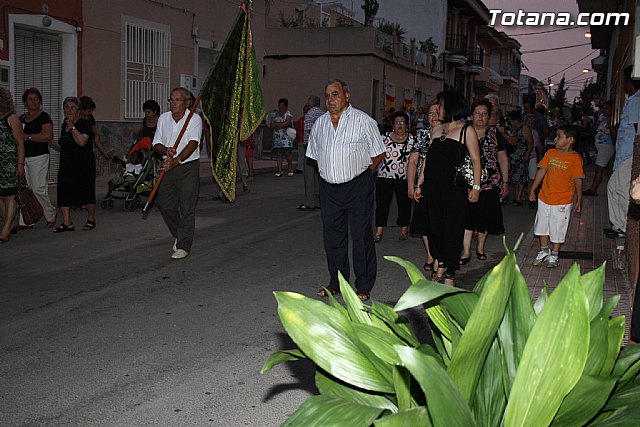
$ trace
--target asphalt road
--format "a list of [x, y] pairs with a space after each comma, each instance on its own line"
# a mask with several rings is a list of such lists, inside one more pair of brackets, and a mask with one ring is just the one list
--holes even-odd
[[[322, 245], [320, 211], [295, 211], [303, 196], [302, 176], [276, 178], [271, 174], [258, 175], [249, 194], [240, 194], [235, 204], [211, 200], [217, 190], [205, 178], [198, 206], [196, 237], [190, 256], [180, 261], [170, 260], [172, 240], [156, 209], [143, 221], [139, 212], [124, 212], [122, 200], [111, 211], [98, 210], [96, 230], [88, 232], [80, 230], [86, 215], [81, 211], [72, 212], [77, 231], [55, 235], [41, 223], [33, 230], [21, 231], [0, 249], [0, 419], [3, 426], [279, 426], [313, 391], [313, 365], [303, 362], [284, 364], [261, 376], [259, 369], [273, 351], [293, 347], [279, 321], [273, 290], [289, 290], [311, 296], [327, 282], [326, 263]], [[393, 305], [409, 284], [405, 274], [398, 266], [382, 259], [382, 255], [397, 255], [421, 265], [425, 259], [420, 238], [398, 241], [399, 228], [391, 226], [376, 247], [379, 260], [378, 279], [371, 298]], [[471, 261], [458, 276], [462, 286], [468, 287], [502, 256], [502, 238], [490, 237], [487, 247], [488, 261]], [[520, 232], [530, 232], [535, 210], [504, 207], [508, 241], [512, 246]]]

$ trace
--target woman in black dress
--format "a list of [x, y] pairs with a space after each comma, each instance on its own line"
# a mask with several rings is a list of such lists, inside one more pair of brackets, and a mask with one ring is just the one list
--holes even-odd
[[71, 207], [85, 206], [87, 210], [87, 220], [83, 230], [92, 230], [95, 226], [95, 185], [96, 169], [95, 156], [93, 150], [94, 135], [90, 122], [80, 117], [80, 101], [74, 97], [69, 97], [64, 100], [63, 106], [65, 120], [61, 127], [61, 134], [58, 144], [60, 148], [60, 162], [58, 174], [57, 201], [63, 215], [63, 223], [53, 231], [62, 232], [71, 231], [75, 229], [71, 219]]
[[[477, 135], [473, 127], [465, 124], [465, 120], [468, 114], [468, 107], [464, 96], [456, 91], [446, 91], [438, 94], [439, 108], [443, 124], [434, 127], [431, 132], [431, 143], [425, 159], [423, 194], [427, 207], [427, 234], [432, 255], [438, 260], [438, 267], [432, 279], [451, 286], [455, 285], [455, 273], [460, 267], [459, 262], [464, 233], [465, 219], [465, 206], [468, 201], [473, 203], [477, 202], [480, 192], [481, 168]], [[461, 142], [466, 144], [473, 166], [474, 176], [473, 187], [458, 186], [454, 183]]]

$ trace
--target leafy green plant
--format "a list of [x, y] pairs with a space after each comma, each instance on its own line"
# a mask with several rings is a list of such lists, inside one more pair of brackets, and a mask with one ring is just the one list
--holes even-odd
[[419, 42], [420, 46], [420, 51], [434, 55], [437, 53], [438, 47], [433, 41], [432, 37], [430, 37], [425, 40]]
[[[361, 303], [351, 286], [341, 276], [340, 286], [345, 306], [332, 297], [326, 303], [291, 292], [275, 292], [279, 315], [285, 329], [298, 348], [273, 353], [262, 367], [263, 374], [281, 362], [309, 358], [317, 367], [315, 380], [319, 395], [311, 397], [285, 422], [284, 426], [462, 426], [640, 426], [640, 345], [621, 348], [625, 323], [623, 317], [609, 318], [620, 297], [603, 300], [604, 266], [581, 276], [578, 265], [574, 265], [551, 294], [545, 289], [533, 304], [525, 281], [517, 266], [515, 254], [510, 252], [469, 291], [428, 281], [416, 266], [397, 257], [384, 257], [405, 268], [412, 284], [393, 308], [375, 301], [368, 306]], [[398, 312], [414, 307], [423, 307], [430, 321], [434, 346], [421, 343], [409, 325], [401, 321]]]

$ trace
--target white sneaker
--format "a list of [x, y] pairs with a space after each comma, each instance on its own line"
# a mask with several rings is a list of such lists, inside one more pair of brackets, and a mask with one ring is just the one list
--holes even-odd
[[176, 252], [177, 250], [177, 238], [176, 238], [173, 245], [172, 250], [173, 248], [173, 252]]
[[546, 266], [549, 268], [555, 268], [559, 266], [559, 259], [558, 255], [550, 254], [548, 257]]
[[189, 253], [182, 249], [177, 249], [173, 254], [171, 257], [172, 259], [177, 260], [182, 259], [188, 256], [189, 254]]
[[533, 266], [540, 266], [550, 255], [550, 249], [546, 249], [546, 250], [541, 249], [538, 253], [534, 261], [533, 262]]

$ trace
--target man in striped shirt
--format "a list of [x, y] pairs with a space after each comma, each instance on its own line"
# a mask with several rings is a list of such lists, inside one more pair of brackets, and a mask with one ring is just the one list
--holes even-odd
[[320, 203], [322, 208], [323, 236], [330, 278], [328, 287], [318, 292], [319, 297], [339, 293], [338, 270], [349, 281], [350, 267], [348, 255], [348, 237], [350, 228], [353, 247], [352, 254], [356, 279], [355, 284], [359, 298], [364, 301], [369, 300], [369, 294], [375, 283], [377, 265], [372, 226], [374, 194], [373, 172], [386, 151], [375, 120], [350, 105], [350, 93], [346, 83], [336, 79], [328, 82], [325, 88], [325, 103], [328, 111], [318, 118], [312, 128], [306, 154], [309, 158], [317, 161], [320, 178]]

